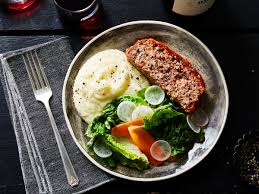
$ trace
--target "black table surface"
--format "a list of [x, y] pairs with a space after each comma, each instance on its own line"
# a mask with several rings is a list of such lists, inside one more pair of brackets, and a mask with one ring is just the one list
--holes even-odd
[[[136, 20], [160, 20], [178, 25], [190, 31], [208, 46], [218, 60], [226, 79], [229, 91], [230, 99], [228, 118], [223, 132], [217, 144], [208, 156], [199, 164], [184, 174], [170, 180], [152, 183], [137, 183], [121, 180], [98, 188], [89, 193], [116, 191], [112, 193], [144, 193], [154, 191], [186, 193], [209, 191], [220, 192], [256, 192], [255, 188], [251, 188], [241, 182], [233, 169], [232, 160], [233, 148], [240, 137], [249, 130], [257, 128], [256, 113], [256, 92], [258, 88], [256, 84], [258, 80], [256, 66], [259, 61], [259, 0], [226, 0], [222, 1], [217, 0], [211, 11], [198, 17], [180, 17], [172, 15], [165, 11], [161, 0], [102, 0], [104, 15], [104, 21], [103, 30], [121, 23]], [[9, 14], [0, 9], [0, 53], [21, 48], [55, 39], [63, 35], [69, 35], [75, 54], [87, 41], [81, 35], [88, 38], [100, 31], [76, 32], [68, 26], [62, 24], [52, 0], [40, 0], [38, 6], [29, 14]], [[25, 193], [15, 136], [1, 85], [0, 83], [0, 127], [1, 131], [0, 140], [0, 193]]]

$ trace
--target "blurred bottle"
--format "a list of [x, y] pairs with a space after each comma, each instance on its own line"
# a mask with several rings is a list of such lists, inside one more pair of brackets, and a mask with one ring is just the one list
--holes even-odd
[[99, 0], [54, 0], [54, 2], [59, 12], [63, 23], [68, 26], [74, 30], [78, 28], [86, 30], [95, 30], [100, 29], [102, 25], [102, 21], [103, 17], [102, 12], [101, 5]]
[[7, 9], [15, 11], [19, 11], [24, 10], [30, 7], [36, 0], [6, 0], [4, 1]]
[[215, 1], [216, 0], [163, 0], [166, 7], [169, 10], [173, 13], [175, 13], [179, 15], [188, 16], [193, 16], [201, 14], [205, 12], [211, 8]]

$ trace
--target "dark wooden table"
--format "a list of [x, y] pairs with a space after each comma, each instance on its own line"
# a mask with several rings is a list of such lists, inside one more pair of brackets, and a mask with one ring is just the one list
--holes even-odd
[[[203, 161], [191, 170], [176, 178], [166, 181], [151, 183], [135, 183], [121, 180], [121, 181], [100, 187], [92, 192], [105, 192], [114, 190], [118, 193], [127, 192], [131, 193], [157, 191], [168, 191], [180, 193], [211, 191], [244, 192], [249, 193], [257, 191], [242, 183], [233, 171], [232, 162], [233, 147], [245, 131], [258, 128], [256, 118], [256, 93], [258, 80], [256, 67], [259, 62], [259, 0], [226, 0], [222, 1], [218, 0], [210, 12], [201, 16], [188, 18], [173, 16], [165, 11], [161, 0], [102, 0], [104, 15], [104, 21], [103, 30], [115, 25], [125, 22], [144, 19], [164, 21], [178, 25], [188, 30], [204, 42], [211, 50], [219, 62], [227, 81], [230, 97], [230, 104], [228, 118], [222, 135], [215, 147]], [[57, 38], [62, 35], [69, 35], [75, 53], [87, 42], [81, 38], [80, 33], [61, 23], [52, 0], [40, 0], [38, 7], [31, 13], [27, 15], [12, 15], [0, 10], [0, 53], [48, 41]], [[2, 88], [0, 84], [0, 128], [1, 132], [0, 139], [0, 193], [25, 193], [16, 142]], [[86, 36], [96, 35], [99, 31], [81, 32]]]

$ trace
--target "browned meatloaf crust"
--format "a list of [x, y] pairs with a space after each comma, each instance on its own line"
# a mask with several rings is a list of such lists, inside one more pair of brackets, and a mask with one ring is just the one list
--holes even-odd
[[181, 105], [185, 112], [190, 113], [194, 111], [198, 102], [199, 98], [205, 89], [205, 85], [203, 80], [201, 76], [192, 66], [189, 62], [171, 49], [163, 43], [152, 39], [143, 39], [138, 41], [133, 45], [126, 49], [126, 54], [129, 61], [141, 72], [149, 79], [151, 83], [158, 85], [164, 90], [171, 100], [175, 100]]

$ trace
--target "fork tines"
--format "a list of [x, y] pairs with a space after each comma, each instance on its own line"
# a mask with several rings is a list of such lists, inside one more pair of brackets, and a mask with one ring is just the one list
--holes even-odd
[[50, 87], [49, 84], [49, 83], [45, 74], [37, 53], [35, 49], [34, 51], [29, 51], [25, 53], [22, 55], [24, 63], [26, 67], [27, 72], [32, 86], [33, 91], [41, 89], [46, 87]]

